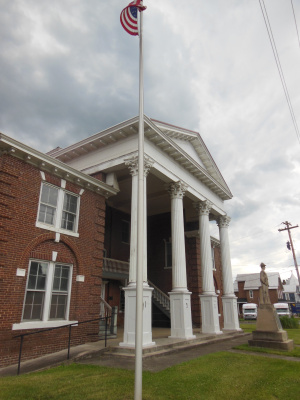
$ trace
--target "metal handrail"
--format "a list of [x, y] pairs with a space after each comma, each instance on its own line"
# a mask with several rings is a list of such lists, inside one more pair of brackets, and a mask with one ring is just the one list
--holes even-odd
[[25, 335], [26, 336], [42, 333], [49, 331], [56, 330], [56, 329], [69, 328], [68, 344], [68, 353], [67, 358], [69, 361], [70, 357], [71, 333], [71, 330], [72, 326], [77, 326], [81, 324], [98, 321], [105, 320], [105, 347], [107, 347], [107, 333], [108, 321], [112, 316], [112, 312], [110, 316], [102, 317], [94, 319], [82, 321], [70, 324], [63, 325], [58, 327], [47, 328], [39, 331], [25, 333], [20, 335], [14, 336], [13, 339], [19, 338], [20, 336], [20, 347], [19, 351], [18, 368], [17, 375], [21, 374], [20, 373], [20, 369], [22, 352], [23, 343]]
[[154, 288], [153, 296], [162, 304], [165, 308], [170, 309], [170, 298], [165, 293], [149, 280], [148, 279], [148, 284], [152, 287]]

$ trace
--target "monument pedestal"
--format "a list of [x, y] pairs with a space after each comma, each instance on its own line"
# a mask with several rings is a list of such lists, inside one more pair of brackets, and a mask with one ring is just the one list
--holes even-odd
[[278, 349], [284, 350], [288, 351], [294, 349], [294, 344], [293, 340], [288, 339], [287, 332], [283, 330], [277, 313], [272, 304], [263, 304], [259, 306], [256, 326], [257, 330], [252, 332], [252, 340], [248, 340], [249, 346], [258, 347], [262, 347]]

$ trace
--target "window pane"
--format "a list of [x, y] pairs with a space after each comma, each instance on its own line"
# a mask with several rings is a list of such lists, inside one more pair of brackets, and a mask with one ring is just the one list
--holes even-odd
[[64, 205], [63, 209], [64, 211], [68, 211], [74, 214], [76, 214], [77, 206], [77, 197], [69, 194], [67, 193], [65, 193], [64, 200]]
[[35, 275], [31, 275], [31, 273], [28, 279], [28, 289], [34, 289], [36, 288], [36, 284], [37, 276]]
[[30, 268], [29, 276], [28, 281], [28, 289], [36, 289], [41, 290], [45, 289], [46, 277], [48, 264], [46, 263], [42, 263], [32, 262]]
[[44, 292], [32, 292], [28, 291], [26, 295], [25, 305], [24, 310], [23, 319], [27, 319], [42, 320], [42, 315], [44, 300]]
[[39, 264], [38, 262], [33, 262], [32, 260], [30, 267], [30, 273], [33, 275], [37, 275], [38, 268]]
[[36, 285], [36, 289], [41, 290], [43, 290], [45, 287], [46, 277], [44, 276], [38, 276]]
[[63, 291], [67, 292], [68, 290], [69, 276], [69, 272], [70, 268], [68, 266], [56, 265], [55, 267], [55, 271], [54, 275], [55, 275], [53, 283], [53, 291]]
[[62, 269], [61, 274], [62, 278], [68, 278], [69, 276], [69, 267], [62, 267]]
[[44, 184], [43, 183], [41, 198], [41, 203], [40, 205], [38, 221], [52, 225], [54, 224], [58, 195], [58, 188], [52, 187], [48, 185]]
[[58, 291], [60, 288], [60, 279], [59, 277], [55, 277], [53, 283], [53, 290]]
[[75, 221], [76, 215], [71, 214], [64, 211], [62, 217], [62, 219], [61, 228], [73, 231], [75, 227]]
[[55, 208], [41, 204], [40, 207], [38, 220], [40, 222], [46, 223], [53, 226], [54, 222], [56, 210]]
[[42, 189], [41, 202], [44, 203], [57, 207], [56, 206], [57, 204], [58, 190], [57, 188], [49, 186], [45, 184], [44, 183]]
[[67, 302], [67, 295], [61, 295], [53, 294], [52, 297], [50, 312], [50, 318], [53, 319], [65, 319], [65, 314]]

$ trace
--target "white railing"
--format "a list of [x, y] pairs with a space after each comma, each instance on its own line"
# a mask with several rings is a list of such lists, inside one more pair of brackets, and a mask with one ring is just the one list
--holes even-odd
[[100, 317], [107, 317], [111, 316], [112, 312], [112, 308], [101, 296], [100, 299]]
[[161, 290], [154, 284], [150, 281], [148, 279], [148, 284], [154, 289], [153, 294], [152, 293], [154, 299], [158, 301], [167, 311], [170, 311], [170, 298]]

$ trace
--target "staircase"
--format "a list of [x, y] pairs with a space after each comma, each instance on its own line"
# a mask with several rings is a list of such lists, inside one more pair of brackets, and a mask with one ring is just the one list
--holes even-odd
[[153, 309], [152, 322], [152, 326], [163, 327], [170, 327], [170, 298], [154, 284], [150, 281], [148, 281], [149, 286], [154, 289], [152, 295]]

